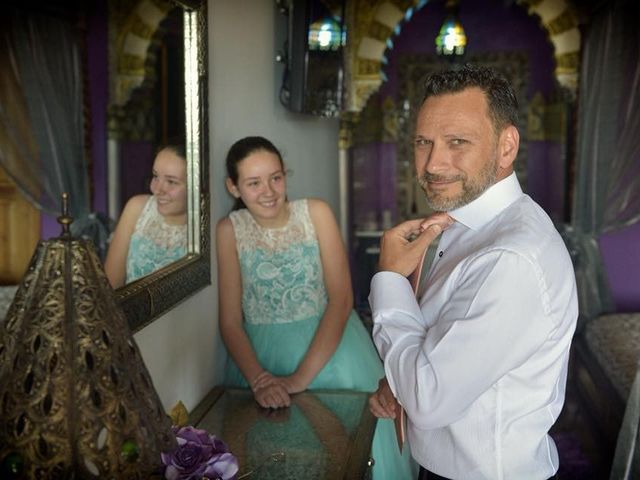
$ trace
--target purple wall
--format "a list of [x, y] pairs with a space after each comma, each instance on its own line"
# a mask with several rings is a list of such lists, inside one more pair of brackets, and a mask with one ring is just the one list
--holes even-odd
[[[477, 0], [473, 2], [460, 2], [459, 16], [465, 30], [468, 41], [466, 52], [471, 55], [496, 51], [507, 52], [524, 52], [529, 60], [529, 86], [527, 96], [528, 101], [539, 91], [548, 99], [557, 89], [554, 73], [555, 64], [553, 55], [554, 51], [546, 32], [540, 25], [538, 17], [530, 16], [524, 7], [513, 4], [507, 7], [501, 2], [494, 0]], [[564, 162], [560, 145], [552, 142], [529, 141], [527, 146], [528, 168], [527, 192], [557, 221], [563, 220], [565, 195], [564, 178]], [[393, 48], [386, 51], [388, 63], [383, 70], [387, 80], [380, 89], [380, 99], [389, 96], [397, 98], [398, 85], [397, 62], [402, 54], [426, 53], [433, 54], [435, 50], [434, 40], [446, 14], [443, 2], [429, 2], [412, 16], [409, 22], [402, 24], [400, 33], [393, 39]], [[526, 129], [527, 118], [520, 118], [520, 129]]]
[[[529, 59], [530, 81], [528, 95], [528, 101], [540, 90], [548, 101], [557, 88], [553, 72], [555, 67], [554, 52], [546, 31], [541, 27], [539, 18], [528, 14], [525, 7], [496, 0], [476, 0], [472, 2], [461, 2], [459, 14], [468, 39], [467, 53], [471, 54], [495, 51], [525, 51]], [[640, 223], [622, 231], [602, 236], [600, 245], [615, 303], [619, 311], [640, 311]], [[555, 221], [564, 221], [566, 208], [564, 146], [556, 142], [529, 141], [527, 146], [528, 166], [528, 192], [549, 214]], [[393, 48], [386, 51], [387, 63], [384, 69], [386, 81], [371, 101], [381, 102], [390, 95], [397, 102], [396, 92], [398, 88], [397, 65], [400, 55], [408, 53], [432, 53], [435, 49], [434, 39], [445, 16], [444, 3], [432, 1], [416, 12], [408, 22], [402, 23], [400, 33], [392, 38]], [[375, 146], [366, 146], [354, 151], [353, 164], [360, 181], [370, 182], [372, 186], [364, 188], [361, 192], [371, 192], [372, 198], [354, 198], [354, 220], [363, 221], [358, 215], [358, 209], [365, 211], [379, 205], [381, 195], [386, 198], [384, 183], [385, 177], [380, 175], [383, 164], [395, 163], [395, 152], [387, 151], [382, 156]], [[521, 120], [520, 128], [526, 128], [526, 118]], [[369, 160], [363, 157], [368, 151]]]
[[640, 311], [640, 222], [618, 232], [601, 235], [599, 243], [609, 282], [613, 295], [617, 311]]
[[397, 209], [395, 197], [396, 171], [396, 144], [382, 143], [375, 143], [353, 148], [351, 154], [351, 165], [353, 222], [359, 230], [377, 230], [382, 228], [384, 211], [388, 210], [392, 223], [397, 217]]
[[[525, 53], [529, 60], [529, 82], [527, 96], [527, 102], [539, 91], [548, 99], [555, 94], [558, 88], [554, 75], [553, 48], [537, 17], [530, 16], [524, 8], [517, 5], [504, 6], [502, 2], [491, 0], [479, 0], [472, 2], [460, 2], [460, 18], [468, 38], [467, 51], [469, 55], [498, 51]], [[386, 64], [382, 72], [387, 79], [381, 86], [378, 93], [370, 98], [370, 102], [382, 102], [390, 96], [397, 106], [402, 100], [399, 96], [398, 61], [403, 55], [420, 53], [435, 54], [434, 39], [446, 14], [442, 2], [431, 2], [415, 13], [410, 20], [401, 24], [399, 34], [392, 38], [393, 48], [386, 50]], [[386, 144], [384, 155], [377, 146], [363, 147], [353, 152], [353, 171], [358, 173], [358, 181], [372, 186], [376, 194], [369, 195], [366, 187], [353, 198], [354, 208], [353, 223], [361, 227], [372, 214], [380, 222], [382, 209], [392, 210], [394, 222], [397, 217], [393, 177], [379, 175], [385, 165], [393, 165], [396, 157], [395, 144]], [[527, 192], [557, 221], [563, 221], [565, 210], [565, 164], [562, 147], [556, 142], [529, 141], [527, 147], [528, 175]], [[521, 118], [520, 129], [526, 129], [527, 118]]]
[[[531, 87], [529, 91], [529, 98], [538, 90], [545, 95], [550, 94], [555, 86], [551, 75], [555, 67], [553, 57], [553, 49], [546, 32], [540, 25], [538, 17], [530, 16], [524, 7], [513, 4], [505, 8], [503, 1], [489, 0], [474, 0], [474, 2], [460, 2], [459, 16], [465, 30], [468, 42], [466, 51], [470, 54], [495, 51], [526, 51], [530, 61]], [[443, 2], [429, 2], [421, 9], [413, 14], [409, 22], [401, 24], [401, 31], [393, 40], [393, 50], [387, 50], [388, 65], [384, 70], [389, 80], [384, 87], [396, 92], [395, 73], [397, 56], [402, 53], [435, 53], [435, 38], [446, 15]]]
[[62, 229], [56, 218], [45, 213], [41, 213], [41, 239], [46, 240], [52, 238], [57, 237], [62, 233]]
[[123, 209], [127, 200], [135, 195], [143, 193], [150, 193], [150, 183], [152, 168], [154, 157], [154, 148], [150, 141], [126, 141], [122, 143], [120, 152], [122, 169], [121, 176], [121, 205]]

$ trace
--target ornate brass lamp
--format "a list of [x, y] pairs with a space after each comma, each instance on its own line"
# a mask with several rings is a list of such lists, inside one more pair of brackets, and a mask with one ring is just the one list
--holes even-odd
[[124, 317], [91, 243], [70, 236], [66, 193], [63, 197], [63, 215], [58, 219], [63, 227], [62, 236], [39, 244], [0, 330], [0, 478], [148, 479], [158, 473], [161, 465], [160, 453], [175, 446], [170, 419], [165, 413]]

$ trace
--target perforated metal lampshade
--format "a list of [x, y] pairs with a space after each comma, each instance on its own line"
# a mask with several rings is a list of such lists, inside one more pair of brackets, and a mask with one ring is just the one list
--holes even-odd
[[165, 413], [126, 321], [91, 243], [71, 236], [68, 229], [70, 220], [66, 214], [59, 218], [64, 227], [61, 237], [40, 243], [37, 248], [4, 322], [0, 326], [0, 478], [146, 479], [159, 473], [161, 462], [160, 452], [175, 446], [170, 419]]

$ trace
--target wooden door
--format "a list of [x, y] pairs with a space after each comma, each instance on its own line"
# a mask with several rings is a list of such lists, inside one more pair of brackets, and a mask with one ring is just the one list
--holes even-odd
[[0, 167], [0, 285], [11, 285], [20, 283], [25, 271], [32, 256], [40, 236], [40, 215], [38, 210], [34, 207], [22, 196], [14, 182], [10, 179], [4, 170]]

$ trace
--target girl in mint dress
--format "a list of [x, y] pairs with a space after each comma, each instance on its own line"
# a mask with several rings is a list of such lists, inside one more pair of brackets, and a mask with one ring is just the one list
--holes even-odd
[[[237, 209], [218, 223], [216, 230], [221, 333], [230, 356], [225, 373], [225, 385], [230, 386], [250, 387], [257, 402], [266, 408], [283, 408], [289, 405], [291, 395], [309, 389], [345, 389], [374, 392], [385, 373], [369, 334], [352, 308], [351, 280], [346, 255], [337, 224], [328, 205], [319, 199], [287, 200], [284, 166], [279, 151], [263, 137], [246, 137], [232, 146], [227, 157], [227, 189], [237, 200]], [[374, 460], [373, 480], [415, 478], [415, 468], [406, 447], [404, 457], [399, 453], [392, 419], [378, 419], [371, 454]]]
[[176, 225], [168, 224], [158, 210], [156, 196], [150, 195], [137, 221], [130, 240], [126, 263], [126, 283], [132, 282], [184, 257], [187, 252], [187, 223]]
[[121, 214], [111, 240], [104, 265], [106, 275], [112, 287], [117, 288], [147, 275], [185, 256], [187, 251], [187, 164], [182, 145], [167, 145], [159, 149], [154, 160], [150, 185], [151, 195], [147, 194], [135, 195], [128, 200]]

